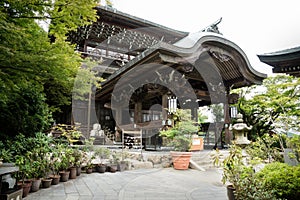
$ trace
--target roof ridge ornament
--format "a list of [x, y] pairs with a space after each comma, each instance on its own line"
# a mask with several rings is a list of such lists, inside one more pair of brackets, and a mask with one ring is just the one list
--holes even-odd
[[213, 23], [201, 30], [201, 32], [211, 32], [216, 33], [221, 35], [223, 34], [219, 31], [218, 26], [218, 24], [222, 21], [222, 17], [220, 18], [215, 22]]

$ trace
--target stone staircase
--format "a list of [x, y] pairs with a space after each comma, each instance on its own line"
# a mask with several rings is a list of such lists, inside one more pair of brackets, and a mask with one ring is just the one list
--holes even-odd
[[96, 136], [93, 144], [96, 145], [104, 145], [105, 143], [105, 136]]
[[[213, 153], [213, 150], [205, 150], [201, 151], [193, 152], [193, 154], [191, 160], [202, 168], [205, 169], [215, 168], [215, 167], [211, 158], [211, 154]], [[222, 152], [221, 162], [229, 155], [229, 151], [227, 150], [220, 150], [221, 154]]]

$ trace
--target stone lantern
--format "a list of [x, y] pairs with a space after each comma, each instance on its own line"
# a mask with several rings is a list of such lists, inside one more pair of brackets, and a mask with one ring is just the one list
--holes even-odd
[[235, 141], [234, 139], [235, 144], [243, 146], [250, 144], [250, 142], [247, 137], [247, 133], [252, 129], [252, 126], [248, 126], [244, 123], [243, 122], [243, 115], [239, 113], [238, 115], [237, 113], [237, 123], [233, 124], [235, 125], [230, 125], [229, 130], [232, 130], [235, 137]]

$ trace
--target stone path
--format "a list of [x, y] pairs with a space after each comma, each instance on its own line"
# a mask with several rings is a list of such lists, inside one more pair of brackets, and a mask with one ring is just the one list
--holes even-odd
[[172, 168], [152, 169], [143, 169], [120, 172], [112, 173], [107, 172], [103, 174], [97, 173], [87, 174], [83, 173], [75, 179], [56, 185], [54, 185], [46, 189], [41, 189], [37, 192], [29, 194], [25, 199], [28, 200], [48, 200], [52, 199], [57, 200], [197, 200], [227, 200], [226, 189], [221, 183], [221, 172], [216, 169], [210, 169], [204, 172], [191, 169], [187, 170], [175, 170]]

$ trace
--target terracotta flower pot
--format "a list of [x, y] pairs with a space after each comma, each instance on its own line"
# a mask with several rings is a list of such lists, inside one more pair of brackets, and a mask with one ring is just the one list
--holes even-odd
[[31, 188], [32, 182], [30, 181], [24, 181], [24, 183], [20, 182], [18, 184], [19, 187], [23, 189], [22, 196], [24, 199], [27, 195], [28, 196], [29, 193]]
[[184, 170], [188, 169], [191, 156], [192, 156], [192, 152], [180, 152], [172, 151], [169, 153], [171, 153], [173, 164], [174, 169], [180, 170]]

